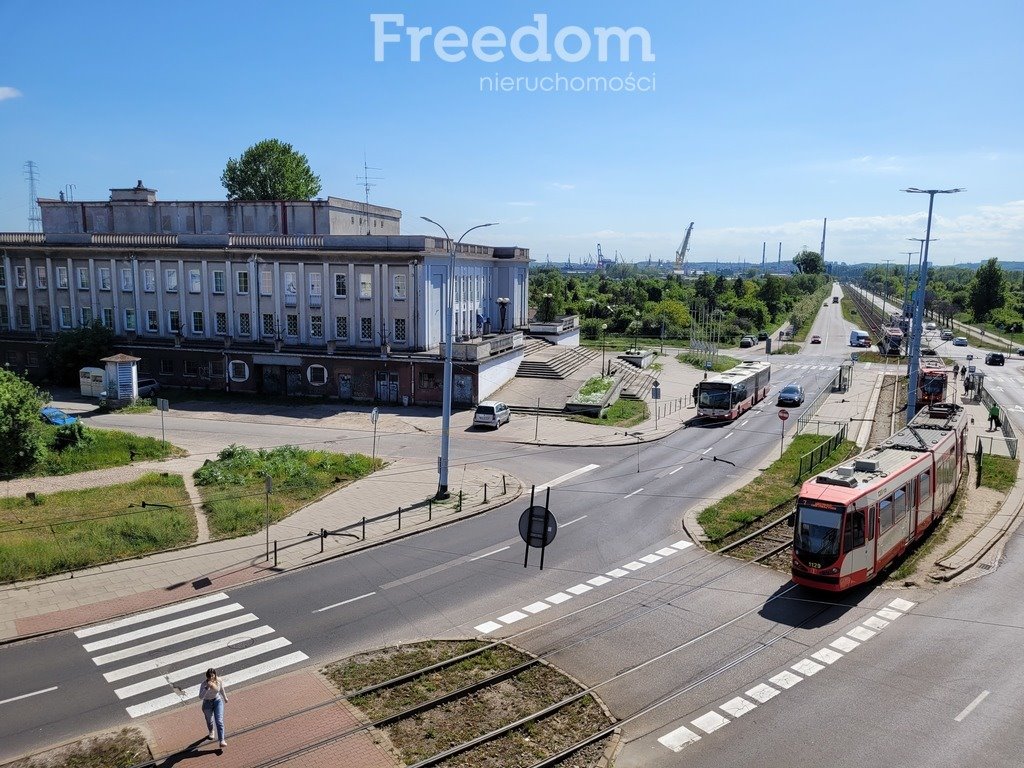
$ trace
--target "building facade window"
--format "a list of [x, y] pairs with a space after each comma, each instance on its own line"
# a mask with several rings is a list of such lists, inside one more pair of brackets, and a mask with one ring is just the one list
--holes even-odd
[[347, 277], [345, 273], [338, 272], [334, 274], [334, 298], [347, 298]]
[[121, 290], [125, 292], [132, 292], [134, 289], [134, 277], [132, 268], [128, 267], [124, 267], [120, 269], [121, 286]]
[[288, 314], [286, 317], [286, 335], [290, 337], [297, 337], [299, 334], [299, 330], [298, 315], [294, 314]]
[[31, 325], [31, 319], [28, 305], [17, 305], [17, 318], [19, 329], [29, 329]]
[[212, 360], [208, 362], [209, 368], [210, 378], [219, 380], [223, 379], [225, 374], [224, 367], [224, 362], [221, 360]]
[[227, 314], [226, 312], [215, 312], [215, 333], [219, 335], [225, 335], [228, 333]]
[[181, 330], [180, 318], [180, 314], [179, 310], [168, 310], [168, 328], [171, 333], [176, 333]]
[[26, 353], [26, 363], [28, 367], [39, 367], [39, 354], [36, 352], [30, 352], [32, 351]]
[[309, 306], [314, 307], [318, 307], [322, 306], [322, 274], [318, 272], [311, 272], [308, 276], [309, 302]]
[[99, 283], [99, 289], [105, 291], [110, 291], [112, 286], [111, 277], [111, 271], [109, 267], [102, 267], [98, 269]]
[[72, 328], [72, 312], [70, 306], [61, 306], [59, 309], [59, 319], [61, 328]]
[[243, 382], [247, 380], [249, 376], [249, 369], [247, 364], [244, 361], [234, 360], [229, 363], [229, 369], [230, 379], [235, 382]]
[[342, 340], [348, 340], [349, 336], [348, 321], [347, 317], [336, 317], [336, 338]]
[[102, 313], [102, 324], [106, 327], [112, 329], [114, 326], [114, 310], [110, 307], [103, 307], [101, 311]]
[[15, 288], [22, 289], [27, 288], [27, 272], [25, 266], [15, 266]]
[[407, 299], [407, 275], [401, 274], [395, 274], [393, 277], [393, 299], [403, 301]]
[[193, 334], [202, 335], [204, 332], [204, 316], [202, 311], [193, 311], [191, 315], [192, 332]]
[[131, 332], [137, 331], [137, 321], [135, 308], [126, 308], [124, 311], [124, 326], [126, 331]]
[[178, 290], [178, 274], [176, 269], [167, 269], [165, 272], [165, 290], [169, 293], [176, 293]]
[[51, 322], [50, 310], [48, 306], [41, 305], [36, 307], [37, 317], [37, 328], [43, 330], [50, 330]]
[[5, 304], [0, 304], [0, 329], [9, 329], [10, 327], [9, 307]]
[[174, 365], [174, 361], [170, 359], [162, 358], [160, 360], [160, 375], [165, 376], [171, 376], [175, 374]]
[[297, 273], [290, 271], [284, 273], [283, 282], [283, 289], [285, 306], [290, 307], [297, 306], [297, 298], [298, 294], [297, 287]]
[[201, 275], [199, 269], [189, 269], [189, 292], [193, 294], [197, 294], [201, 292]]
[[47, 270], [45, 266], [37, 266], [35, 269], [35, 285], [37, 289], [46, 289], [48, 285], [48, 281]]
[[203, 367], [198, 360], [187, 358], [184, 361], [184, 376], [191, 378], [199, 377], [203, 372]]
[[76, 272], [77, 278], [77, 286], [79, 290], [88, 290], [90, 287], [89, 273], [87, 268], [79, 267]]
[[93, 312], [91, 307], [82, 307], [80, 310], [80, 326], [90, 326], [93, 321]]
[[7, 279], [6, 266], [1, 264], [0, 265], [0, 288], [7, 288]]
[[225, 273], [221, 270], [215, 270], [212, 274], [213, 281], [212, 290], [214, 294], [225, 294]]
[[57, 288], [60, 289], [68, 289], [69, 285], [68, 280], [68, 268], [65, 266], [58, 266], [56, 270]]
[[407, 342], [407, 338], [406, 329], [407, 327], [405, 318], [396, 318], [394, 322], [394, 341], [403, 343]]
[[369, 317], [364, 317], [360, 319], [360, 341], [373, 341], [373, 320]]
[[269, 313], [264, 313], [262, 316], [262, 332], [263, 336], [273, 336], [275, 333], [275, 319], [273, 314]]
[[359, 274], [359, 299], [372, 299], [372, 274], [367, 272]]
[[157, 310], [151, 309], [148, 310], [146, 315], [147, 319], [147, 331], [151, 333], [158, 333], [159, 329], [158, 314]]
[[321, 365], [312, 365], [307, 368], [307, 378], [310, 384], [317, 386], [322, 386], [326, 384], [328, 375], [327, 369]]
[[239, 335], [245, 337], [250, 337], [252, 334], [251, 321], [251, 317], [249, 313], [240, 313], [238, 317], [239, 318], [238, 329]]
[[324, 334], [323, 319], [323, 315], [315, 314], [310, 316], [310, 337], [316, 339], [322, 339]]
[[247, 295], [249, 292], [249, 273], [245, 271], [236, 272], [236, 292], [240, 295]]
[[143, 290], [147, 293], [154, 293], [156, 289], [155, 276], [155, 270], [147, 268], [143, 270]]
[[259, 280], [259, 292], [261, 296], [269, 297], [273, 295], [273, 272], [267, 268], [260, 271]]

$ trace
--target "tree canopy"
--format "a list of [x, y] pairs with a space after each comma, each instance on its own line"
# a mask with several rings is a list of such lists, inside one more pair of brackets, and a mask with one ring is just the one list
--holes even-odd
[[822, 256], [816, 252], [807, 250], [803, 250], [793, 258], [793, 263], [801, 274], [821, 274], [825, 272], [825, 264]]
[[269, 139], [258, 142], [244, 151], [239, 159], [229, 158], [221, 177], [222, 185], [226, 188], [229, 199], [248, 200], [308, 200], [318, 195], [321, 189], [321, 178], [313, 174], [306, 156], [294, 150], [291, 144], [275, 139]]
[[30, 467], [38, 461], [44, 449], [44, 435], [39, 409], [49, 400], [49, 396], [38, 390], [24, 378], [9, 370], [0, 368], [0, 443], [5, 447], [0, 453], [0, 477], [10, 477]]
[[1003, 306], [1005, 302], [1005, 295], [1004, 276], [996, 258], [990, 258], [986, 263], [979, 267], [970, 285], [970, 303], [974, 317], [979, 320], [987, 319], [990, 312]]
[[69, 386], [77, 386], [79, 381], [79, 372], [82, 367], [100, 365], [99, 360], [112, 354], [114, 332], [95, 320], [92, 325], [59, 332], [47, 348], [46, 353], [50, 365], [53, 378], [59, 383]]

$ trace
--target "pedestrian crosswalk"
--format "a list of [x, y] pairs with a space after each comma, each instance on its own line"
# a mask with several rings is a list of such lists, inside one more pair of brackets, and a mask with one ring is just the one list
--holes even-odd
[[[117, 684], [114, 694], [126, 704], [126, 710], [131, 717], [136, 718], [197, 697], [199, 685], [207, 668], [215, 667], [227, 685], [237, 684], [307, 660], [306, 653], [289, 648], [292, 643], [224, 593], [217, 593], [75, 631], [75, 636], [83, 641], [83, 647], [109, 684]], [[191, 686], [181, 687], [186, 681], [195, 681]]]
[[782, 369], [805, 370], [837, 371], [840, 369], [834, 364], [829, 365], [827, 364], [821, 365], [801, 364], [786, 364], [781, 366]]

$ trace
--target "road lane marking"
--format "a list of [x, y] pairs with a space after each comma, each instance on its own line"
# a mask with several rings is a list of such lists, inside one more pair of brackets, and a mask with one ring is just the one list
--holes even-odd
[[502, 625], [493, 621], [489, 621], [483, 624], [479, 625], [473, 628], [480, 634], [489, 634], [497, 630], [502, 628]]
[[624, 499], [627, 499], [643, 491], [644, 490], [643, 486], [635, 491], [625, 496]]
[[780, 693], [780, 691], [766, 684], [762, 683], [747, 691], [746, 694], [760, 703], [765, 703]]
[[123, 618], [105, 624], [89, 627], [75, 631], [75, 636], [81, 639], [112, 630], [118, 629], [153, 619], [181, 612], [204, 605], [228, 599], [228, 595], [224, 593], [219, 593], [179, 603], [173, 605]]
[[641, 561], [650, 564], [658, 561], [663, 558], [656, 554], [648, 554], [638, 559]]
[[722, 440], [727, 439], [733, 435], [735, 433], [733, 432], [729, 432], [729, 433], [725, 435], [722, 439]]
[[[232, 672], [221, 677], [226, 685], [234, 685], [268, 673], [284, 667], [296, 664], [309, 658], [305, 653], [298, 651], [257, 665]], [[126, 708], [127, 712], [133, 719], [157, 711], [161, 709], [194, 699], [198, 696], [199, 684], [186, 689]]]
[[504, 624], [512, 624], [525, 618], [527, 618], [527, 614], [523, 613], [520, 611], [513, 611], [497, 618], [498, 621]]
[[703, 451], [702, 454], [703, 455], [704, 455], [711, 451], [713, 447], [709, 447]]
[[54, 686], [47, 688], [1, 700], [0, 701], [0, 705], [9, 703], [21, 700], [42, 694], [57, 690], [59, 686]]
[[812, 676], [824, 668], [824, 666], [808, 659], [804, 659], [791, 667], [795, 671], [800, 673], [807, 677]]
[[747, 419], [743, 421], [737, 426], [741, 427], [745, 426], [749, 421], [749, 419]]
[[680, 540], [670, 545], [678, 550], [682, 550], [693, 546], [693, 542], [685, 540]]
[[565, 591], [574, 595], [580, 595], [584, 593], [593, 589], [593, 587], [585, 583], [581, 583], [568, 588]]
[[660, 743], [674, 752], [680, 752], [686, 745], [701, 740], [700, 736], [684, 726], [682, 726], [657, 739]]
[[961, 722], [986, 698], [991, 691], [985, 690], [980, 694], [966, 707], [959, 713], [955, 719], [956, 722]]
[[324, 607], [313, 611], [314, 613], [321, 612], [366, 598], [376, 594], [376, 590], [372, 592], [368, 593], [333, 604]]
[[691, 724], [709, 734], [728, 724], [730, 720], [719, 714], [717, 712], [711, 711], [692, 721]]
[[667, 547], [665, 547], [655, 551], [655, 553], [663, 557], [667, 557], [675, 554], [677, 550]]
[[543, 601], [538, 601], [526, 606], [522, 609], [530, 614], [536, 614], [550, 608], [550, 605]]
[[536, 486], [534, 490], [536, 494], [549, 488], [554, 487], [600, 467], [600, 465], [594, 464], [590, 464], [570, 472], [556, 478], [543, 485]]
[[629, 572], [620, 568], [617, 568], [613, 570], [606, 573], [606, 575], [615, 578], [620, 578], [629, 574]]
[[601, 586], [612, 581], [613, 580], [609, 578], [604, 576], [597, 576], [588, 580], [587, 579], [587, 583], [592, 585], [596, 587]]
[[576, 522], [578, 522], [586, 518], [588, 515], [583, 515], [575, 519], [562, 524], [563, 525], [559, 526], [563, 528]]
[[676, 473], [684, 468], [683, 466], [680, 466], [670, 472], [669, 473], [670, 476]]
[[243, 609], [239, 603], [233, 603], [229, 605], [216, 608], [170, 621], [136, 630], [123, 634], [90, 643], [83, 644], [83, 648], [88, 652], [120, 644], [182, 626], [204, 622], [206, 619]]
[[738, 696], [720, 705], [721, 709], [737, 718], [756, 708], [757, 705]]
[[558, 592], [546, 598], [545, 597], [545, 601], [554, 605], [562, 603], [572, 598], [572, 596], [567, 594], [563, 592]]
[[510, 549], [510, 546], [506, 546], [501, 548], [494, 550], [478, 556], [470, 558], [469, 562], [475, 561], [506, 550]]

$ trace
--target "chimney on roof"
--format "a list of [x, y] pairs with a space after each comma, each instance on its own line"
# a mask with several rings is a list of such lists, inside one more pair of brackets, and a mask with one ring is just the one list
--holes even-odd
[[110, 201], [132, 202], [155, 202], [156, 198], [156, 190], [144, 186], [140, 178], [134, 188], [111, 188]]

